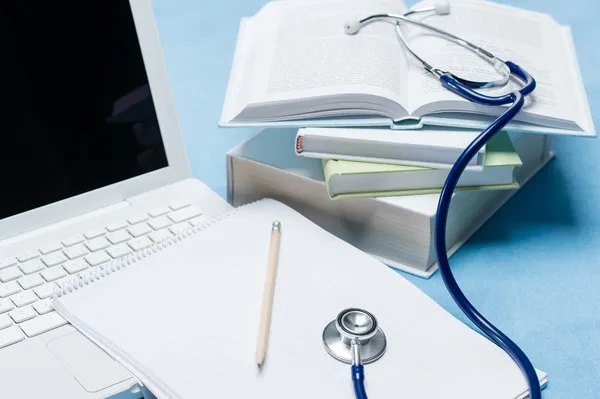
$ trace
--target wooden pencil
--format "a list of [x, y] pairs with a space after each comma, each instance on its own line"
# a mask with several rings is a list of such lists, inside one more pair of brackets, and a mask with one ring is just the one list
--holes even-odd
[[256, 348], [256, 362], [259, 369], [261, 368], [265, 360], [269, 335], [270, 326], [274, 295], [281, 235], [281, 222], [275, 221], [272, 226], [271, 233], [269, 253], [267, 264], [267, 270], [264, 288], [258, 336]]

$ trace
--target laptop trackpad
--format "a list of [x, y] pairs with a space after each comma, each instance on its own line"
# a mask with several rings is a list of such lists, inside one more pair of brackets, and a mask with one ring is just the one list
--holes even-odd
[[50, 350], [82, 386], [88, 392], [97, 392], [116, 384], [131, 378], [132, 376], [124, 367], [109, 356], [101, 349], [78, 332], [74, 332], [65, 336], [50, 341], [47, 345]]

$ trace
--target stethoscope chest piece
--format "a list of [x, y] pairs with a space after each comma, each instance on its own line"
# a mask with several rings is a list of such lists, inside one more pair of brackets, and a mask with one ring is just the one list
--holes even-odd
[[341, 362], [349, 364], [353, 364], [353, 356], [351, 344], [352, 340], [357, 340], [360, 344], [360, 355], [363, 364], [373, 363], [382, 357], [386, 349], [386, 337], [382, 330], [378, 325], [376, 318], [370, 313], [364, 310], [352, 308], [344, 310], [338, 314], [337, 318], [328, 323], [323, 332], [322, 338], [325, 349], [332, 357]]

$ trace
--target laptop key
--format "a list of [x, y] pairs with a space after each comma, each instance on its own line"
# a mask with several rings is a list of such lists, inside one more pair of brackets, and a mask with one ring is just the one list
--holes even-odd
[[57, 285], [54, 283], [48, 283], [41, 286], [39, 286], [35, 288], [34, 289], [35, 294], [41, 299], [45, 299], [51, 297], [53, 294], [55, 289], [57, 289]]
[[67, 247], [73, 246], [73, 245], [81, 243], [86, 240], [85, 239], [82, 234], [78, 234], [67, 238], [62, 241], [62, 244]]
[[48, 313], [54, 310], [52, 304], [52, 299], [50, 298], [45, 300], [41, 300], [37, 302], [32, 305], [35, 310], [41, 315], [43, 315]]
[[14, 305], [12, 301], [9, 299], [0, 299], [0, 314], [5, 313], [14, 309]]
[[42, 260], [47, 267], [50, 267], [58, 265], [67, 261], [67, 257], [61, 252], [55, 252], [43, 257], [42, 256]]
[[40, 316], [32, 320], [24, 322], [20, 326], [23, 331], [30, 338], [67, 324], [67, 322], [64, 318], [54, 311]]
[[146, 214], [138, 214], [140, 215], [136, 215], [132, 216], [126, 220], [132, 225], [134, 225], [145, 221], [149, 219], [149, 216]]
[[119, 244], [128, 240], [132, 238], [132, 236], [125, 230], [120, 230], [113, 233], [110, 233], [107, 237], [108, 240], [114, 245]]
[[191, 204], [187, 201], [177, 201], [172, 203], [168, 206], [173, 210], [178, 210], [186, 207], [190, 205]]
[[149, 215], [154, 218], [165, 214], [170, 212], [172, 210], [168, 207], [162, 207], [149, 211]]
[[106, 234], [106, 231], [103, 229], [94, 229], [96, 230], [91, 230], [84, 233], [84, 235], [87, 239], [91, 239], [102, 236], [102, 235]]
[[16, 307], [22, 307], [30, 304], [35, 302], [39, 299], [38, 298], [34, 293], [33, 291], [23, 291], [21, 292], [10, 297], [10, 298]]
[[0, 298], [5, 298], [21, 291], [21, 288], [19, 284], [18, 285], [16, 281], [13, 281], [0, 285]]
[[15, 258], [6, 258], [0, 260], [0, 270], [3, 269], [16, 265], [17, 262]]
[[82, 244], [77, 244], [66, 249], [62, 252], [70, 259], [75, 259], [85, 255], [89, 253], [88, 249]]
[[129, 224], [125, 221], [120, 221], [109, 224], [110, 225], [106, 226], [106, 230], [107, 230], [110, 232], [114, 232], [118, 230], [122, 229], [128, 226]]
[[4, 329], [11, 326], [12, 324], [12, 322], [10, 318], [6, 315], [0, 315], [0, 330]]
[[3, 348], [21, 341], [25, 338], [19, 327], [13, 326], [2, 330], [0, 330], [0, 348]]
[[202, 215], [201, 211], [197, 208], [193, 206], [190, 206], [174, 212], [167, 216], [175, 223], [179, 223]]
[[131, 240], [127, 243], [134, 251], [138, 251], [152, 245], [152, 241], [147, 237], [149, 236], [145, 236], [137, 238]]
[[13, 266], [2, 270], [0, 270], [0, 281], [4, 283], [14, 280], [15, 280], [23, 275], [22, 274], [20, 270], [17, 266]]
[[89, 264], [83, 259], [75, 259], [77, 260], [67, 262], [62, 266], [69, 274], [73, 274], [83, 270], [89, 267]]
[[37, 313], [30, 304], [26, 306], [22, 307], [9, 312], [9, 316], [13, 319], [15, 323], [21, 323], [27, 320], [32, 319], [39, 315]]
[[110, 243], [104, 237], [100, 237], [89, 241], [85, 243], [85, 246], [92, 252], [98, 251], [106, 248], [110, 246]]
[[40, 252], [44, 255], [51, 254], [49, 253], [55, 252], [61, 249], [63, 247], [59, 244], [49, 244], [51, 245], [47, 245], [39, 249]]
[[40, 273], [43, 278], [48, 282], [51, 282], [59, 279], [67, 275], [66, 271], [64, 270], [62, 266], [58, 265], [60, 266], [55, 266], [44, 270]]
[[139, 237], [149, 233], [153, 231], [147, 223], [141, 223], [130, 227], [126, 230], [134, 237]]
[[155, 230], [159, 230], [164, 228], [167, 227], [172, 224], [171, 220], [170, 220], [165, 216], [161, 216], [147, 223]]
[[31, 274], [39, 271], [44, 269], [44, 264], [39, 260], [41, 259], [34, 259], [27, 262], [22, 263], [18, 266], [24, 274]]
[[108, 254], [113, 258], [119, 258], [131, 252], [131, 251], [130, 247], [123, 243], [124, 244], [119, 244], [112, 247], [107, 250]]
[[30, 251], [32, 252], [25, 253], [17, 256], [17, 260], [20, 262], [25, 262], [29, 260], [34, 259], [40, 256], [40, 253], [37, 251]]
[[18, 282], [24, 290], [27, 290], [36, 287], [45, 283], [44, 279], [38, 274], [37, 273], [35, 274], [29, 275], [21, 277], [18, 281]]
[[103, 263], [107, 262], [111, 260], [111, 257], [105, 252], [107, 251], [99, 251], [91, 254], [85, 257], [85, 260], [92, 266], [96, 266]]

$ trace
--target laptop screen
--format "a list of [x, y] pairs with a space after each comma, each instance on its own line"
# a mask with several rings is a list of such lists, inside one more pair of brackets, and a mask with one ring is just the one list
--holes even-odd
[[4, 218], [156, 170], [168, 166], [129, 2], [125, 0], [71, 0], [55, 1], [19, 0], [6, 2], [0, 12], [0, 94], [2, 98], [0, 109], [0, 182], [0, 219]]

